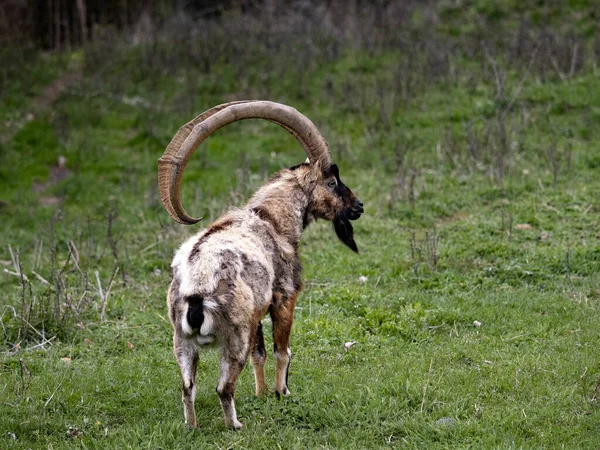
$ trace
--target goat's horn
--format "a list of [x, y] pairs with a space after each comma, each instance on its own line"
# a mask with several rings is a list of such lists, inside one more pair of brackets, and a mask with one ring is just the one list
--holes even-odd
[[187, 214], [181, 204], [180, 195], [180, 184], [184, 169], [189, 159], [198, 146], [213, 132], [228, 124], [240, 120], [255, 118], [260, 118], [268, 120], [279, 125], [291, 133], [304, 149], [310, 161], [314, 162], [320, 159], [324, 168], [331, 166], [331, 158], [327, 143], [315, 126], [310, 120], [294, 108], [278, 103], [266, 101], [237, 101], [216, 106], [201, 114], [180, 128], [167, 147], [164, 154], [158, 161], [158, 181], [161, 200], [169, 214], [175, 221], [184, 224], [192, 224], [198, 222], [202, 218], [193, 218]]

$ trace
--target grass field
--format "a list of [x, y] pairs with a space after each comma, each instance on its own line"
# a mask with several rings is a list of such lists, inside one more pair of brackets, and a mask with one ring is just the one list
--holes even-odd
[[[432, 67], [425, 56], [421, 66], [390, 45], [378, 49], [345, 47], [333, 58], [322, 56], [305, 65], [283, 49], [271, 60], [261, 54], [241, 68], [230, 60], [215, 60], [209, 72], [177, 60], [172, 67], [159, 45], [131, 47], [119, 41], [109, 51], [100, 43], [67, 55], [2, 51], [8, 73], [0, 99], [0, 282], [3, 349], [0, 358], [0, 448], [494, 448], [597, 448], [600, 441], [600, 155], [599, 150], [600, 84], [587, 23], [551, 15], [553, 31], [573, 24], [588, 55], [577, 70], [540, 66], [546, 47], [533, 48], [518, 64], [500, 46], [453, 53], [442, 75], [429, 77]], [[156, 184], [156, 161], [179, 126], [216, 103], [256, 96], [293, 105], [313, 120], [330, 143], [344, 181], [365, 202], [366, 214], [354, 224], [359, 256], [338, 243], [330, 224], [318, 222], [306, 231], [301, 244], [305, 289], [299, 300], [292, 337], [291, 398], [255, 398], [251, 369], [245, 369], [237, 385], [236, 404], [245, 429], [237, 432], [226, 430], [215, 391], [219, 359], [215, 350], [201, 353], [196, 406], [200, 430], [187, 430], [183, 423], [179, 375], [172, 349], [164, 295], [170, 281], [170, 260], [178, 244], [199, 228], [173, 224], [159, 202]], [[205, 226], [230, 205], [240, 205], [273, 172], [305, 160], [300, 146], [278, 126], [250, 120], [218, 131], [195, 153], [183, 179], [183, 204], [192, 215], [204, 214]], [[467, 39], [477, 22], [470, 15], [461, 29], [455, 11], [448, 7], [433, 34], [441, 39]], [[487, 14], [516, 34], [512, 1]], [[571, 2], [582, 18], [594, 3]], [[292, 58], [289, 67], [279, 72], [275, 62]], [[273, 380], [273, 357], [269, 356], [266, 377]], [[269, 320], [265, 320], [267, 347], [271, 345]], [[413, 27], [426, 26], [415, 12]], [[409, 80], [403, 69], [416, 70]]]

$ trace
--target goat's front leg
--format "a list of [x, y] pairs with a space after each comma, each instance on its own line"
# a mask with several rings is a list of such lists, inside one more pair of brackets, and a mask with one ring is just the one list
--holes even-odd
[[195, 413], [194, 404], [196, 393], [196, 387], [195, 382], [197, 366], [198, 356], [196, 345], [175, 332], [174, 339], [174, 352], [181, 371], [182, 379], [182, 399], [184, 410], [185, 423], [192, 428], [197, 428], [198, 426]]
[[222, 348], [221, 361], [221, 372], [217, 388], [217, 392], [223, 412], [226, 425], [231, 428], [238, 429], [244, 425], [238, 420], [234, 400], [235, 384], [246, 362], [249, 350], [250, 338], [250, 333], [243, 333], [239, 335], [233, 335], [229, 337]]
[[260, 321], [256, 327], [256, 332], [252, 335], [250, 359], [253, 369], [255, 379], [256, 391], [256, 395], [259, 396], [268, 393], [268, 389], [266, 384], [265, 377], [264, 367], [266, 359], [266, 353], [262, 325]]
[[289, 339], [293, 322], [293, 315], [297, 293], [288, 298], [279, 300], [272, 305], [270, 311], [273, 327], [274, 357], [276, 362], [275, 385], [275, 393], [278, 398], [282, 395], [289, 395], [288, 384], [288, 380], [289, 368], [292, 354], [289, 345]]

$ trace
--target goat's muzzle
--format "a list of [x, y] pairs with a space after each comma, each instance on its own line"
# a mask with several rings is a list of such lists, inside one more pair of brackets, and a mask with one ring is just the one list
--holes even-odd
[[359, 219], [364, 212], [364, 207], [363, 203], [360, 199], [356, 198], [352, 203], [352, 205], [344, 211], [344, 216], [349, 220], [355, 220]]

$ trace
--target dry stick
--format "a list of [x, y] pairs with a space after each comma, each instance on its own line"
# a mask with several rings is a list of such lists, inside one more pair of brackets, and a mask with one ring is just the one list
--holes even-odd
[[532, 55], [529, 62], [527, 67], [525, 73], [521, 79], [518, 86], [515, 90], [511, 101], [504, 110], [502, 114], [504, 115], [511, 110], [511, 109], [519, 95], [523, 87], [525, 80], [527, 79], [536, 56], [539, 48], [541, 44], [538, 42], [536, 46], [532, 52]]
[[[20, 369], [21, 387], [23, 392], [29, 389], [31, 382], [31, 373], [30, 371], [24, 362], [23, 359], [19, 359]], [[27, 373], [27, 385], [25, 388], [24, 375], [23, 377], [24, 371]]]
[[73, 256], [73, 260], [76, 267], [79, 272], [82, 273], [82, 271], [80, 268], [79, 264], [80, 256], [79, 258], [79, 253], [74, 243], [70, 238], [67, 243], [70, 251]]
[[569, 74], [568, 76], [571, 77], [574, 75], [577, 57], [579, 47], [579, 43], [575, 43], [573, 49], [572, 59]]
[[9, 243], [8, 247], [11, 258], [12, 263], [15, 270], [16, 273], [19, 274], [19, 266], [17, 263], [17, 261], [12, 249], [11, 245]]
[[16, 276], [20, 278], [23, 277], [24, 280], [27, 281], [28, 281], [28, 279], [26, 275], [19, 273], [11, 271], [5, 268], [6, 269], [3, 269], [4, 272], [10, 275]]
[[431, 372], [432, 374], [433, 359], [431, 359], [429, 368], [428, 373], [428, 377], [425, 385], [423, 389], [423, 395], [422, 402], [420, 408], [420, 412], [423, 413], [424, 405], [426, 397], [427, 390], [430, 382]]
[[[23, 273], [18, 253], [17, 252], [16, 260], [18, 264], [18, 269], [17, 271], [20, 276], [21, 284], [21, 328], [24, 322], [28, 322], [25, 318], [26, 308], [25, 310], [26, 304], [26, 284], [28, 281]], [[28, 314], [28, 319], [30, 316]], [[20, 334], [20, 329], [19, 332]]]
[[111, 277], [105, 294], [103, 293], [98, 271], [95, 271], [95, 274], [98, 286], [99, 293], [101, 297], [102, 301], [102, 305], [100, 319], [101, 323], [105, 321], [105, 316], [107, 303], [108, 299], [114, 279], [119, 270], [119, 266], [116, 265]]
[[567, 82], [567, 78], [560, 69], [555, 59], [551, 54], [550, 56], [550, 60], [557, 73], [563, 82]]
[[43, 247], [43, 240], [37, 240], [35, 249], [34, 254], [34, 258], [33, 267], [32, 271], [35, 271], [40, 266], [41, 262], [42, 253]]
[[95, 271], [95, 275], [97, 282], [99, 295], [104, 302], [104, 295], [103, 293], [98, 271]]
[[44, 409], [46, 408], [58, 390], [62, 385], [66, 377], [67, 372], [66, 368], [63, 375], [63, 376], [59, 384], [48, 399], [47, 400], [44, 405]]
[[50, 285], [50, 283], [39, 274], [33, 270], [32, 269], [32, 274], [38, 278], [38, 280], [45, 284], [50, 286], [51, 288], [54, 287]]
[[[540, 42], [539, 41], [533, 51], [525, 72], [513, 94], [511, 100], [507, 106], [502, 110], [501, 115], [503, 116], [511, 110], [523, 87], [524, 83], [528, 76], [540, 46]], [[487, 47], [484, 46], [485, 55], [492, 67], [494, 74], [497, 92], [497, 97], [500, 98], [504, 96], [504, 84], [506, 80], [502, 80], [497, 70], [496, 61], [489, 54]]]
[[44, 339], [41, 343], [37, 344], [34, 346], [26, 348], [25, 351], [33, 350], [37, 348], [42, 348], [42, 350], [48, 351], [43, 347], [47, 344], [53, 345], [52, 344], [51, 340], [52, 341], [57, 337], [55, 336], [54, 336], [49, 339]]

